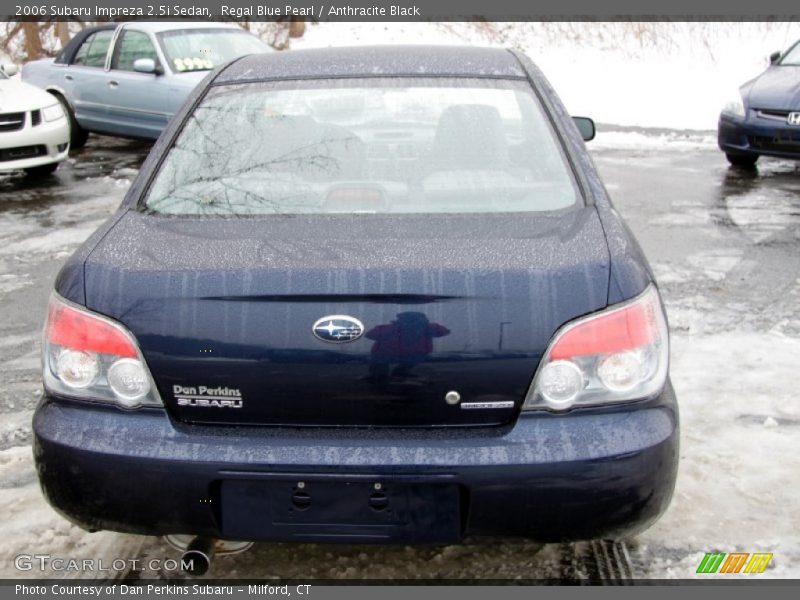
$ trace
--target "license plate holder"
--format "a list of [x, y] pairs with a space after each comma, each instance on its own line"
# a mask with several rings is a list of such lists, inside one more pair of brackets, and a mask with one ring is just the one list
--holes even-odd
[[270, 480], [224, 480], [220, 487], [222, 526], [224, 536], [231, 539], [285, 541], [338, 541], [352, 543], [454, 543], [461, 538], [461, 506], [459, 485], [450, 483], [389, 483], [373, 481], [326, 481]]

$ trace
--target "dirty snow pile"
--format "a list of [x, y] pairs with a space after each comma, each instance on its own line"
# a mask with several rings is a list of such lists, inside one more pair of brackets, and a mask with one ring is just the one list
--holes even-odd
[[639, 576], [687, 578], [693, 574], [706, 551], [774, 553], [772, 567], [763, 575], [778, 578], [796, 578], [800, 573], [800, 503], [796, 492], [800, 487], [800, 458], [796, 450], [800, 428], [800, 409], [793, 386], [800, 356], [800, 339], [769, 333], [732, 332], [707, 335], [673, 335], [671, 374], [681, 408], [681, 463], [675, 495], [668, 511], [660, 521], [636, 540], [635, 553]]

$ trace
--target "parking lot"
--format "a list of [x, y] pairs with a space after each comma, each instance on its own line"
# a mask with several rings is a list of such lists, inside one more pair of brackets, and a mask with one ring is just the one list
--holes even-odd
[[[764, 577], [800, 576], [800, 506], [795, 493], [800, 480], [800, 455], [796, 452], [800, 423], [800, 407], [795, 400], [800, 333], [800, 164], [763, 158], [754, 172], [729, 169], [712, 135], [602, 131], [590, 147], [616, 205], [643, 246], [662, 288], [672, 332], [672, 377], [682, 410], [681, 468], [671, 509], [651, 530], [623, 544], [541, 545], [526, 541], [470, 540], [462, 546], [424, 548], [259, 544], [245, 554], [217, 559], [209, 575], [214, 577], [354, 578], [428, 578], [691, 577], [706, 551], [773, 552], [775, 557]], [[50, 180], [36, 184], [17, 174], [0, 176], [0, 357], [0, 505], [5, 517], [0, 525], [0, 577], [42, 576], [63, 577], [63, 572], [18, 571], [14, 558], [21, 554], [142, 560], [178, 556], [159, 540], [106, 532], [90, 534], [73, 527], [48, 507], [39, 490], [30, 449], [32, 412], [40, 396], [39, 339], [47, 298], [61, 263], [118, 205], [149, 148], [148, 144], [93, 137], [85, 148], [75, 152]], [[177, 579], [183, 575], [163, 568], [146, 569], [143, 575]], [[129, 575], [128, 568], [96, 575], [104, 577]]]

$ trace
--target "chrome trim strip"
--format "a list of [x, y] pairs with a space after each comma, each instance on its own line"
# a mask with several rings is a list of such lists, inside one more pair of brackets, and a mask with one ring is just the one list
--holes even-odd
[[[780, 122], [786, 122], [787, 117], [790, 111], [785, 111], [785, 114], [781, 115], [777, 114], [770, 114], [767, 112], [760, 110], [756, 110], [756, 115], [760, 118]], [[771, 113], [775, 113], [779, 111], [769, 111]]]
[[98, 108], [128, 112], [132, 112], [170, 118], [172, 113], [157, 112], [118, 106], [119, 105], [111, 105], [99, 103], [80, 101], [76, 101], [76, 107], [89, 108]]
[[486, 409], [504, 409], [513, 408], [516, 404], [512, 401], [493, 401], [489, 402], [469, 402], [460, 404], [461, 409], [467, 410]]

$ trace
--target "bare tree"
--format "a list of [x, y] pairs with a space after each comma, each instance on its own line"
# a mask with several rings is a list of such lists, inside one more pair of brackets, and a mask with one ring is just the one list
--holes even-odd
[[65, 47], [67, 45], [71, 38], [69, 30], [69, 23], [62, 21], [56, 22], [56, 34], [60, 41], [62, 47]]
[[40, 57], [44, 54], [44, 50], [42, 44], [40, 36], [40, 25], [35, 22], [22, 22], [22, 30], [24, 33], [25, 53], [29, 59], [35, 59]]
[[285, 50], [290, 48], [292, 38], [298, 38], [303, 36], [306, 30], [306, 23], [304, 19], [300, 18], [291, 18], [288, 20], [279, 20], [275, 22], [253, 22], [249, 23], [249, 30], [257, 35], [275, 49], [280, 50]]
[[289, 38], [299, 38], [303, 36], [305, 32], [306, 26], [305, 20], [301, 18], [291, 18], [289, 25]]
[[68, 43], [71, 37], [71, 32], [84, 26], [82, 22], [40, 21], [0, 22], [0, 32], [5, 27], [4, 35], [0, 36], [0, 48], [14, 60], [32, 60], [46, 56], [53, 56]]

